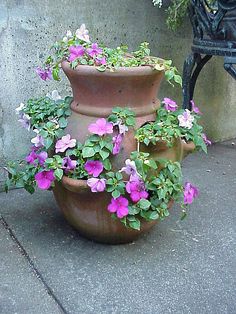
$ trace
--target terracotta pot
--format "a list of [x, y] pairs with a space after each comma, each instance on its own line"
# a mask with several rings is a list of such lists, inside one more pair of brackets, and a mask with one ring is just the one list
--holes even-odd
[[[106, 117], [111, 113], [113, 106], [128, 107], [134, 111], [136, 115], [136, 128], [138, 128], [147, 122], [155, 119], [156, 111], [160, 104], [157, 96], [163, 75], [162, 72], [154, 71], [151, 67], [147, 66], [130, 68], [120, 68], [113, 72], [108, 71], [100, 72], [93, 67], [79, 65], [75, 70], [71, 69], [68, 62], [64, 61], [62, 67], [71, 84], [73, 92], [73, 100], [71, 104], [72, 113], [68, 121], [68, 126], [65, 132], [83, 143], [86, 139], [88, 135], [88, 126], [100, 117]], [[150, 229], [157, 221], [148, 222], [143, 221], [141, 230], [139, 231], [128, 229], [119, 222], [112, 219], [110, 214], [107, 210], [107, 206], [110, 202], [111, 198], [110, 194], [106, 193], [92, 193], [88, 188], [84, 180], [75, 180], [63, 177], [62, 183], [57, 183], [54, 189], [55, 197], [62, 211], [69, 223], [77, 229], [83, 235], [96, 241], [110, 243], [123, 243], [132, 241], [140, 234]], [[112, 158], [112, 165], [114, 170], [118, 170], [122, 168], [126, 159], [129, 158], [131, 152], [137, 149], [134, 137], [134, 131], [130, 130], [125, 135], [120, 153]], [[165, 147], [160, 150], [156, 147], [150, 147], [151, 154], [156, 158], [161, 157], [180, 161], [183, 157], [183, 146], [181, 140], [176, 140], [171, 150]]]
[[107, 207], [110, 202], [111, 198], [110, 194], [106, 192], [100, 193], [92, 193], [88, 187], [85, 180], [75, 180], [64, 176], [61, 183], [56, 183], [54, 190], [53, 188], [55, 198], [65, 217], [70, 224], [78, 230], [81, 235], [87, 238], [98, 242], [112, 244], [118, 244], [131, 242], [150, 229], [156, 224], [156, 221], [152, 221], [148, 222], [143, 219], [141, 223], [141, 230], [139, 231], [127, 228], [118, 220], [113, 219], [107, 209]]

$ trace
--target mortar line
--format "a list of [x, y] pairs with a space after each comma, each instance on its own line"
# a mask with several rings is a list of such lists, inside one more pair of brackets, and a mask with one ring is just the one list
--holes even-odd
[[1, 222], [3, 226], [9, 234], [14, 243], [16, 244], [19, 250], [21, 255], [25, 258], [34, 274], [35, 274], [37, 278], [44, 286], [49, 296], [53, 298], [53, 299], [56, 303], [63, 314], [68, 314], [64, 307], [60, 301], [56, 296], [53, 291], [50, 287], [46, 282], [44, 278], [40, 272], [36, 267], [34, 263], [14, 233], [10, 227], [7, 222], [1, 214], [0, 216], [0, 222]]

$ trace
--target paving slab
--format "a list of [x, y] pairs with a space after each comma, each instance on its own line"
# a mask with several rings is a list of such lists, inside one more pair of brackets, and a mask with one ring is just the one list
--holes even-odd
[[26, 258], [22, 255], [22, 251], [17, 244], [11, 237], [8, 231], [0, 220], [0, 254], [1, 258], [0, 267], [0, 313], [4, 314], [23, 313], [41, 314], [42, 313], [52, 314], [63, 313], [53, 299], [48, 294], [47, 290], [42, 282], [37, 277], [30, 266]]
[[180, 222], [180, 208], [176, 205], [172, 208], [170, 217], [159, 224], [148, 234], [131, 244], [114, 246], [98, 244], [83, 238], [67, 224], [59, 210], [50, 192], [38, 192], [32, 196], [21, 190], [12, 190], [7, 195], [0, 193], [0, 213], [7, 223], [56, 297], [64, 307], [66, 313], [141, 313], [145, 314], [160, 313], [203, 314], [236, 313], [236, 255], [235, 251], [236, 235], [235, 227], [236, 223], [236, 148], [229, 142], [213, 145], [209, 150], [208, 156], [200, 153], [188, 157], [184, 162], [184, 178], [200, 188], [199, 198], [193, 204], [186, 219]]

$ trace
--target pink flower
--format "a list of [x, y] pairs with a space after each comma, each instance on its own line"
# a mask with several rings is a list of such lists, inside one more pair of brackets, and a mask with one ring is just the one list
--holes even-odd
[[64, 157], [63, 160], [62, 164], [62, 168], [66, 170], [65, 171], [67, 174], [70, 170], [74, 170], [76, 168], [77, 162], [78, 161], [73, 160], [69, 157]]
[[186, 128], [191, 129], [193, 125], [194, 118], [191, 114], [191, 113], [187, 108], [182, 115], [178, 115], [179, 125], [180, 126]]
[[32, 151], [28, 156], [27, 155], [25, 159], [29, 164], [36, 165], [35, 160], [36, 160], [38, 156], [35, 152], [36, 151]]
[[207, 137], [205, 133], [204, 134], [203, 132], [202, 137], [204, 141], [207, 146], [210, 146], [212, 143]]
[[172, 111], [176, 111], [178, 107], [176, 103], [176, 102], [169, 98], [164, 98], [163, 103], [165, 104], [164, 108], [167, 110]]
[[56, 150], [55, 149], [56, 153], [61, 152], [65, 152], [68, 148], [72, 148], [76, 146], [76, 141], [75, 139], [71, 139], [69, 134], [66, 134], [68, 135], [62, 137], [61, 139], [57, 141], [55, 146]]
[[197, 114], [202, 114], [202, 113], [197, 106], [196, 106], [194, 101], [192, 99], [190, 102], [192, 106], [192, 111]]
[[43, 171], [39, 172], [35, 175], [35, 179], [38, 187], [40, 189], [45, 190], [49, 189], [52, 183], [55, 179], [54, 172], [53, 170], [48, 170], [50, 171]]
[[98, 134], [96, 135], [102, 136], [106, 134], [110, 134], [113, 133], [113, 127], [112, 123], [107, 122], [106, 119], [102, 118], [100, 118], [94, 123], [90, 124], [88, 128], [89, 132], [93, 133], [94, 134]]
[[108, 206], [108, 211], [112, 213], [116, 213], [118, 218], [122, 218], [128, 215], [128, 200], [125, 198], [121, 196], [120, 195], [117, 199], [112, 198], [111, 202]]
[[93, 58], [94, 57], [97, 55], [102, 53], [104, 51], [100, 48], [99, 48], [97, 43], [92, 43], [91, 48], [87, 48], [87, 52], [89, 56]]
[[85, 50], [83, 46], [79, 45], [80, 46], [70, 46], [69, 49], [70, 54], [68, 59], [71, 63], [72, 62], [76, 59], [83, 56], [85, 52]]
[[84, 166], [85, 170], [87, 171], [89, 175], [93, 175], [93, 177], [98, 177], [101, 173], [103, 170], [103, 164], [101, 163], [103, 162], [90, 160], [86, 162]]
[[129, 175], [134, 178], [136, 178], [140, 176], [138, 172], [137, 173], [137, 169], [134, 161], [132, 161], [129, 159], [128, 158], [125, 162], [126, 166], [121, 169], [120, 172], [124, 172], [128, 175]]
[[194, 198], [196, 198], [198, 196], [199, 192], [197, 188], [190, 183], [188, 182], [186, 182], [184, 188], [184, 204], [191, 204], [193, 202]]
[[134, 179], [136, 180], [129, 181], [126, 185], [126, 190], [130, 195], [131, 200], [136, 203], [140, 200], [143, 199], [147, 199], [149, 195], [145, 189], [145, 187], [144, 182], [138, 179]]
[[121, 148], [121, 144], [123, 139], [123, 135], [119, 134], [113, 137], [113, 145], [114, 143], [112, 154], [115, 155], [119, 154]]
[[103, 192], [105, 189], [106, 185], [106, 181], [105, 179], [91, 178], [87, 180], [87, 184], [91, 189], [92, 192]]
[[51, 80], [52, 78], [52, 70], [50, 68], [46, 68], [45, 70], [39, 67], [37, 67], [36, 70], [36, 72], [42, 80], [46, 81], [47, 79]]
[[85, 24], [82, 24], [79, 29], [76, 30], [75, 34], [77, 38], [86, 42], [90, 42], [88, 33], [89, 33], [87, 29], [86, 28]]
[[102, 65], [106, 65], [106, 58], [105, 57], [99, 58], [98, 56], [95, 60], [96, 65], [99, 65], [97, 66]]
[[39, 153], [37, 157], [38, 161], [39, 161], [39, 165], [42, 166], [44, 165], [45, 161], [48, 157], [48, 156], [47, 152], [43, 151]]

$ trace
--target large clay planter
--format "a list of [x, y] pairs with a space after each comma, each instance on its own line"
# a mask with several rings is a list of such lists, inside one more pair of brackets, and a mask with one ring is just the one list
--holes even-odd
[[[83, 143], [88, 135], [88, 126], [100, 117], [106, 117], [111, 113], [113, 106], [128, 107], [134, 111], [136, 115], [136, 129], [145, 123], [155, 119], [156, 111], [160, 104], [157, 96], [161, 81], [163, 76], [162, 72], [155, 71], [149, 66], [129, 68], [120, 68], [113, 72], [108, 71], [100, 72], [95, 68], [90, 66], [79, 66], [74, 70], [70, 68], [69, 63], [66, 61], [62, 63], [62, 67], [71, 84], [73, 93], [73, 100], [71, 104], [72, 113], [68, 121], [68, 125], [66, 132], [78, 140]], [[75, 180], [64, 176], [62, 182], [57, 183], [53, 191], [58, 204], [69, 223], [73, 226], [83, 235], [98, 242], [113, 243], [124, 243], [132, 241], [137, 238], [140, 234], [150, 229], [157, 221], [146, 222], [142, 220], [142, 227], [140, 231], [129, 229], [122, 225], [120, 221], [112, 219], [110, 214], [107, 210], [107, 205], [110, 203], [111, 195], [107, 193], [92, 193], [86, 185], [86, 181], [82, 180]], [[168, 149], [163, 143], [158, 144], [154, 147], [149, 147], [153, 158], [163, 157], [174, 160], [182, 160], [186, 150], [181, 140], [176, 140], [172, 148]], [[137, 149], [134, 137], [134, 131], [130, 130], [125, 135], [120, 153], [116, 156], [112, 158], [112, 165], [114, 170], [118, 170], [122, 168], [126, 159], [129, 158], [131, 152]]]

